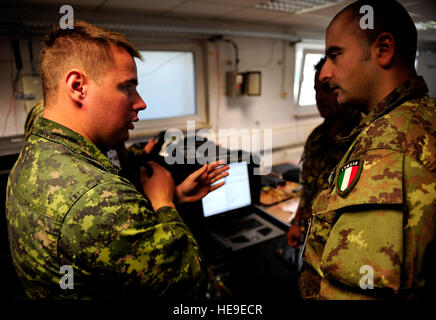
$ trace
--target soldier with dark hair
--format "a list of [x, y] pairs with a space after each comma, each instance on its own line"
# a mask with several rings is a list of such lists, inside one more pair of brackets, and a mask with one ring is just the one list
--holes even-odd
[[361, 116], [360, 112], [338, 104], [335, 96], [327, 83], [323, 83], [319, 79], [320, 70], [327, 59], [323, 58], [315, 66], [315, 72], [314, 86], [316, 97], [316, 102], [319, 113], [324, 119], [323, 123], [316, 127], [309, 136], [306, 142], [303, 154], [301, 158], [302, 170], [300, 181], [303, 187], [296, 216], [291, 222], [291, 226], [288, 232], [288, 244], [291, 246], [296, 246], [300, 244], [301, 235], [303, 230], [307, 230], [308, 222], [312, 214], [311, 210], [313, 202], [320, 191], [328, 187], [328, 177], [335, 166], [345, 153], [351, 142], [348, 136], [351, 131], [360, 122]]
[[[319, 113], [325, 119], [322, 124], [316, 127], [309, 136], [306, 142], [301, 160], [302, 168], [300, 182], [303, 187], [300, 198], [299, 207], [288, 231], [287, 236], [289, 245], [295, 247], [300, 245], [302, 233], [307, 229], [312, 212], [313, 201], [320, 192], [328, 187], [328, 179], [331, 172], [335, 167], [338, 162], [343, 156], [352, 142], [349, 135], [354, 128], [359, 124], [361, 117], [361, 113], [346, 106], [338, 104], [336, 98], [328, 84], [319, 80], [320, 71], [326, 60], [322, 58], [315, 67], [316, 72], [314, 82], [314, 87], [316, 95], [316, 102]], [[311, 295], [312, 288], [309, 283], [300, 286], [300, 291], [303, 296], [307, 297]]]
[[[44, 96], [44, 113], [34, 121], [31, 135], [27, 138], [20, 155], [9, 176], [6, 200], [9, 239], [14, 266], [28, 296], [35, 299], [97, 299], [124, 296], [146, 299], [173, 297], [188, 299], [200, 297], [205, 293], [205, 275], [203, 261], [196, 241], [175, 208], [176, 204], [200, 200], [209, 192], [221, 186], [223, 182], [212, 184], [228, 174], [226, 165], [218, 169], [219, 163], [205, 165], [176, 187], [170, 173], [157, 163], [149, 162], [154, 172], [148, 176], [145, 167], [140, 172], [143, 196], [130, 181], [119, 175], [119, 170], [101, 151], [126, 141], [139, 112], [147, 107], [136, 90], [137, 72], [133, 57], [141, 56], [123, 35], [77, 20], [73, 29], [54, 28], [45, 39], [40, 58], [40, 65]], [[61, 269], [67, 265], [73, 272], [73, 289], [60, 287]]]
[[[313, 214], [304, 254], [306, 269], [300, 277], [300, 283], [320, 283], [317, 297], [321, 299], [366, 299], [417, 298], [424, 297], [430, 282], [428, 267], [434, 264], [435, 221], [436, 205], [436, 101], [428, 96], [428, 89], [423, 78], [416, 75], [414, 60], [416, 45], [416, 28], [406, 10], [395, 0], [375, 1], [357, 1], [337, 14], [326, 31], [326, 52], [327, 60], [320, 73], [320, 80], [327, 81], [335, 93], [340, 104], [350, 104], [368, 114], [351, 133], [355, 139], [333, 173], [327, 190], [320, 193], [312, 206]], [[374, 29], [361, 29], [360, 24], [360, 7], [370, 4], [374, 13]], [[430, 251], [434, 259], [428, 259]]]

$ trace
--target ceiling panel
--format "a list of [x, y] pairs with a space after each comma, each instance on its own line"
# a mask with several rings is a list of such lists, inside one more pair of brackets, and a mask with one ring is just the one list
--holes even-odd
[[228, 5], [215, 3], [211, 2], [189, 1], [184, 2], [164, 14], [167, 15], [174, 15], [197, 16], [208, 16], [213, 17], [222, 16], [228, 14], [237, 10], [243, 6], [237, 5]]
[[114, 0], [107, 0], [101, 8], [102, 9], [126, 9], [135, 10], [153, 13], [154, 12], [160, 12], [167, 11], [185, 2], [185, 0], [162, 0], [158, 1], [154, 0], [130, 0], [126, 1]]
[[316, 15], [302, 14], [304, 15], [291, 14], [288, 14], [277, 17], [270, 21], [271, 23], [288, 25], [293, 26], [302, 26], [306, 25], [308, 26], [315, 27], [326, 28], [331, 20], [331, 17]]
[[404, 0], [400, 1], [410, 14], [412, 18], [415, 22], [422, 22], [432, 20], [436, 21], [436, 1], [423, 1], [425, 0], [418, 1]]
[[286, 13], [267, 10], [263, 10], [252, 8], [245, 8], [240, 10], [239, 10], [224, 16], [222, 18], [227, 20], [246, 21], [273, 21], [275, 18], [287, 15]]
[[[130, 0], [126, 1], [114, 0], [71, 0], [67, 1], [57, 0], [10, 0], [9, 3], [14, 3], [21, 8], [30, 5], [41, 8], [54, 6], [59, 7], [65, 2], [75, 7], [88, 9], [97, 14], [107, 12], [111, 14], [123, 9], [126, 14], [133, 12], [137, 14], [148, 14], [152, 16], [174, 18], [187, 17], [191, 19], [197, 17], [203, 19], [211, 18], [215, 21], [227, 21], [256, 23], [260, 22], [264, 25], [282, 25], [287, 27], [310, 28], [316, 28], [320, 31], [324, 31], [331, 19], [344, 7], [355, 0], [345, 0], [340, 4], [297, 15], [283, 12], [257, 9], [252, 6], [268, 0]], [[424, 23], [432, 20], [436, 22], [436, 0], [398, 0], [408, 10], [414, 21]], [[436, 30], [420, 31], [420, 34], [436, 36]], [[113, 22], [117, 20], [116, 15]]]
[[101, 4], [105, 2], [105, 0], [71, 0], [67, 1], [53, 0], [24, 0], [22, 1], [16, 1], [17, 3], [20, 2], [24, 5], [27, 4], [42, 4], [46, 5], [51, 6], [51, 5], [60, 7], [65, 4], [71, 5], [74, 9], [74, 6], [79, 6], [85, 8], [95, 8], [97, 7]]
[[202, 2], [206, 2], [218, 4], [227, 4], [241, 6], [245, 6], [243, 7], [249, 6], [253, 6], [260, 3], [266, 1], [264, 0], [198, 0], [196, 1]]
[[[307, 16], [313, 15], [316, 16], [323, 16], [328, 18], [331, 19], [341, 10], [351, 3], [355, 2], [355, 0], [344, 0], [344, 1], [338, 4], [316, 10], [311, 11], [310, 14], [308, 12]], [[307, 14], [303, 14], [304, 17]]]

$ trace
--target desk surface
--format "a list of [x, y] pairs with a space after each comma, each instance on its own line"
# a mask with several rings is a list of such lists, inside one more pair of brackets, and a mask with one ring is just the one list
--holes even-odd
[[286, 181], [285, 185], [277, 185], [276, 188], [263, 186], [260, 195], [260, 205], [257, 205], [257, 208], [277, 220], [281, 223], [289, 227], [292, 220], [295, 216], [298, 208], [300, 191], [295, 192], [295, 190], [301, 189], [299, 184], [294, 182]]
[[299, 202], [299, 197], [295, 197], [288, 199], [281, 202], [272, 206], [258, 205], [256, 207], [286, 226], [289, 227], [291, 222], [294, 218], [296, 214], [298, 208]]

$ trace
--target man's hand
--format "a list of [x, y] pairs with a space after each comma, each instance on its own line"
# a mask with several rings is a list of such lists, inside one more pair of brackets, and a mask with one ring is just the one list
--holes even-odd
[[[291, 223], [291, 225], [288, 231], [287, 236], [288, 245], [296, 248], [300, 245], [302, 232], [304, 231], [304, 227], [299, 226]], [[302, 221], [301, 217], [302, 213], [302, 208], [303, 207], [299, 206], [293, 221], [301, 222]]]
[[157, 140], [155, 138], [151, 138], [144, 147], [145, 148], [143, 148], [146, 154], [150, 154], [153, 150], [156, 144], [157, 144]]
[[296, 248], [300, 245], [300, 241], [302, 233], [302, 227], [292, 224], [291, 225], [288, 231], [287, 236], [288, 245], [293, 247]]
[[219, 162], [216, 162], [212, 164], [206, 164], [201, 168], [197, 170], [190, 175], [180, 184], [176, 188], [176, 200], [177, 204], [180, 204], [190, 202], [194, 202], [199, 200], [206, 196], [208, 193], [217, 189], [224, 185], [224, 181], [213, 185], [212, 184], [217, 181], [227, 176], [228, 176], [228, 172], [229, 166], [227, 165], [217, 168], [219, 166], [223, 164]]
[[170, 172], [160, 165], [152, 161], [146, 163], [151, 167], [152, 174], [149, 178], [147, 175], [147, 170], [145, 167], [141, 167], [140, 177], [144, 193], [150, 201], [154, 210], [156, 211], [161, 207], [166, 206], [175, 207], [173, 201], [175, 190], [174, 182]]

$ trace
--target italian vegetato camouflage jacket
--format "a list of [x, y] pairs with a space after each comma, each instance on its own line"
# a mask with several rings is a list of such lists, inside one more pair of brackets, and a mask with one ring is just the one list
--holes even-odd
[[[172, 297], [195, 298], [203, 293], [205, 275], [198, 244], [175, 209], [168, 207], [163, 207], [154, 212], [148, 200], [141, 195], [128, 180], [118, 175], [118, 169], [91, 143], [82, 136], [55, 122], [40, 117], [35, 121], [33, 133], [27, 140], [18, 159], [9, 176], [6, 204], [9, 238], [14, 266], [28, 296], [32, 298], [76, 298], [81, 299], [113, 297], [118, 295], [131, 294], [139, 298]], [[64, 275], [60, 270], [65, 265], [73, 269], [73, 289], [62, 289], [59, 282]]]
[[352, 141], [348, 137], [352, 130], [359, 124], [361, 117], [361, 113], [353, 110], [346, 110], [350, 113], [348, 119], [340, 130], [336, 136], [329, 138], [326, 132], [325, 122], [315, 128], [309, 136], [305, 145], [303, 154], [301, 159], [302, 165], [302, 172], [300, 182], [303, 186], [299, 205], [302, 211], [302, 217], [305, 222], [309, 220], [312, 214], [312, 204], [318, 194], [323, 190], [328, 188], [328, 179], [331, 172], [342, 158], [348, 149]]
[[435, 252], [436, 196], [436, 113], [435, 100], [427, 96], [428, 89], [422, 77], [405, 82], [376, 106], [352, 133], [358, 135], [336, 169], [328, 189], [322, 192], [314, 202], [312, 222], [303, 258], [309, 267], [300, 277], [321, 277], [319, 299], [340, 299], [403, 298], [418, 298], [423, 296], [433, 277], [434, 270], [428, 270], [429, 265], [434, 265]]

